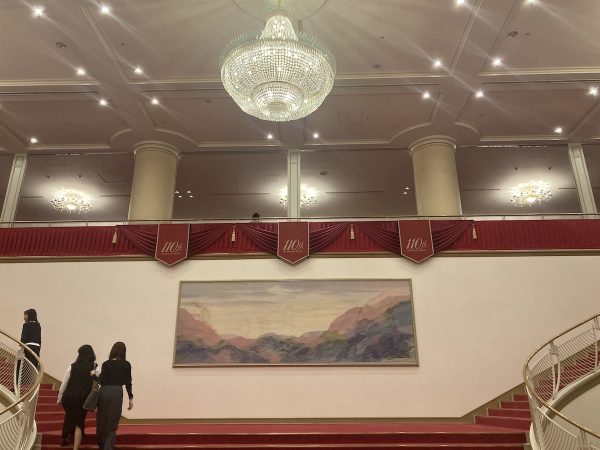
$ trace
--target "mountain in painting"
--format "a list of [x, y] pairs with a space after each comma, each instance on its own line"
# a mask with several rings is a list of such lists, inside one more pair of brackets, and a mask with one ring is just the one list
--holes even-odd
[[233, 335], [221, 336], [207, 323], [196, 318], [185, 308], [181, 307], [175, 362], [179, 364], [343, 364], [366, 363], [391, 363], [415, 360], [415, 352], [412, 311], [412, 305], [409, 296], [405, 296], [383, 293], [371, 299], [362, 306], [349, 309], [334, 319], [325, 331], [310, 331], [298, 337], [279, 335], [275, 333], [269, 333], [254, 339]]

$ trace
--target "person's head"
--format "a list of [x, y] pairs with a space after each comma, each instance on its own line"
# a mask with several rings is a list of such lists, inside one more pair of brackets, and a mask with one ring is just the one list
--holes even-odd
[[126, 347], [124, 343], [122, 342], [116, 342], [113, 346], [111, 350], [109, 355], [109, 359], [119, 359], [126, 360]]
[[260, 214], [257, 212], [256, 212], [252, 214], [252, 220], [257, 222], [260, 221]]
[[96, 357], [92, 347], [86, 344], [81, 346], [78, 350], [78, 356], [76, 361], [78, 362], [85, 363], [91, 363], [95, 361]]
[[24, 312], [24, 321], [26, 322], [33, 321], [37, 321], [37, 313], [35, 309], [29, 309], [25, 311]]

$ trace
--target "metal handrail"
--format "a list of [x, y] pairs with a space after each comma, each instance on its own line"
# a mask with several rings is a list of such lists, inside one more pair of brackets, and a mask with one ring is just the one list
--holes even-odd
[[[43, 364], [36, 354], [24, 344], [8, 334], [0, 330], [0, 336], [8, 340], [13, 345], [9, 346], [0, 342], [0, 355], [4, 360], [2, 367], [5, 371], [0, 371], [0, 387], [4, 392], [5, 397], [14, 398], [13, 402], [0, 411], [0, 442], [3, 448], [13, 448], [19, 450], [23, 450], [31, 446], [36, 429], [35, 420], [35, 414], [40, 386], [43, 376]], [[32, 364], [25, 356], [26, 354], [35, 361], [36, 365]]]
[[[557, 335], [535, 350], [527, 360], [523, 369], [523, 375], [532, 414], [532, 429], [535, 439], [542, 450], [595, 449], [600, 449], [600, 433], [594, 431], [566, 416], [552, 406], [554, 400], [558, 400], [558, 393], [589, 377], [600, 373], [600, 362], [598, 358], [600, 334], [600, 313], [573, 326]], [[593, 350], [593, 366], [565, 384], [565, 379], [561, 377], [565, 369], [574, 369], [577, 362], [581, 361], [582, 357], [588, 357]], [[583, 331], [572, 336], [560, 345], [557, 341], [579, 329]], [[552, 392], [541, 389], [551, 381]], [[598, 441], [594, 445], [590, 441], [590, 437]], [[531, 361], [539, 357], [533, 366]], [[548, 348], [549, 352], [545, 355], [542, 354]], [[591, 329], [584, 327], [591, 324]], [[561, 349], [564, 354], [561, 360]], [[551, 380], [547, 374], [552, 374]], [[534, 375], [536, 368], [538, 373]], [[582, 343], [587, 345], [581, 347]], [[570, 432], [567, 427], [571, 428]]]

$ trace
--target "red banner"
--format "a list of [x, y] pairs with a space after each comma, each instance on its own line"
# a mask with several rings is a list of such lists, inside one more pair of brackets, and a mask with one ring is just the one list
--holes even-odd
[[190, 224], [160, 224], [158, 227], [155, 255], [155, 259], [169, 266], [172, 266], [186, 259], [188, 255], [189, 229]]
[[398, 223], [400, 240], [401, 254], [405, 257], [417, 263], [421, 262], [434, 254], [430, 221], [424, 220], [400, 220]]
[[309, 256], [309, 222], [281, 222], [278, 227], [278, 238], [277, 255], [282, 259], [292, 264], [294, 264]]

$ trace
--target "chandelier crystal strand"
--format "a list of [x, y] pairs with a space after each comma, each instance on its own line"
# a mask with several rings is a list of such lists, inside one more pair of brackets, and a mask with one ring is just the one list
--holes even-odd
[[79, 214], [88, 212], [92, 207], [91, 197], [81, 192], [71, 189], [64, 189], [59, 191], [51, 201], [52, 206], [57, 210], [71, 213], [75, 212]]
[[541, 181], [528, 181], [530, 182], [520, 184], [511, 188], [511, 202], [516, 206], [522, 207], [523, 206], [532, 206], [536, 204], [539, 204], [543, 201], [549, 201], [552, 197], [552, 193], [550, 185], [548, 183]]
[[251, 35], [242, 35], [231, 42], [225, 49], [221, 58], [221, 76], [224, 87], [241, 109], [247, 113], [260, 119], [278, 122], [294, 120], [307, 116], [318, 108], [332, 89], [336, 70], [335, 59], [331, 51], [315, 37], [295, 30], [291, 17], [286, 11], [278, 10], [270, 14], [263, 30]]
[[[318, 196], [318, 192], [316, 189], [303, 186], [301, 187], [300, 202], [300, 207], [307, 209], [311, 207], [316, 205]], [[283, 208], [286, 209], [288, 205], [288, 195], [287, 188], [282, 188], [280, 191], [280, 203]]]

